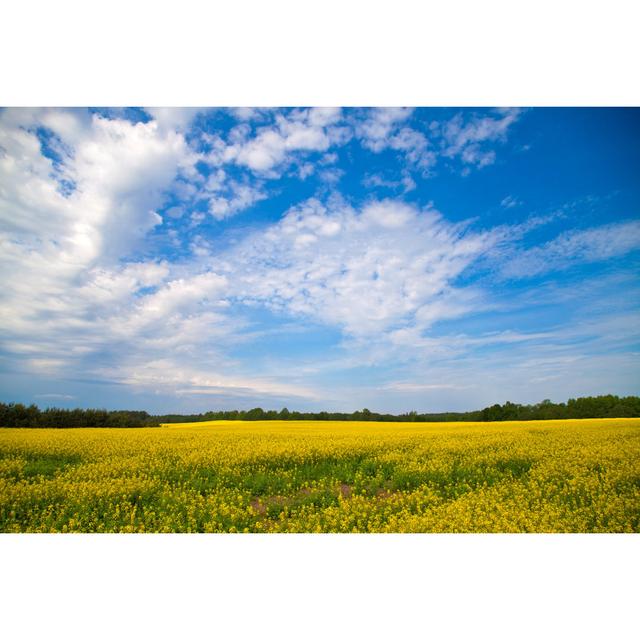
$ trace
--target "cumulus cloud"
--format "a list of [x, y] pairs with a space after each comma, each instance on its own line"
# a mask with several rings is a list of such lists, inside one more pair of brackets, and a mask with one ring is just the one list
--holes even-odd
[[262, 117], [262, 110], [256, 108], [250, 107], [237, 107], [235, 108], [230, 108], [229, 110], [236, 119], [240, 121], [249, 121], [263, 118]]
[[436, 163], [436, 154], [428, 148], [429, 143], [425, 135], [419, 131], [403, 124], [411, 115], [414, 109], [408, 108], [374, 108], [368, 110], [364, 118], [356, 120], [355, 127], [356, 135], [364, 147], [375, 153], [379, 153], [389, 148], [403, 153], [406, 160], [415, 167], [425, 171]]
[[[4, 150], [0, 162], [0, 266], [6, 277], [1, 295], [3, 300], [2, 322], [6, 331], [33, 338], [50, 331], [54, 346], [58, 331], [87, 329], [95, 319], [96, 311], [104, 304], [117, 308], [123, 298], [160, 279], [166, 267], [154, 262], [124, 266], [119, 264], [162, 219], [156, 212], [163, 199], [163, 192], [182, 169], [189, 170], [189, 153], [181, 134], [161, 133], [154, 122], [134, 124], [123, 120], [112, 120], [75, 110], [66, 112], [7, 110], [0, 114], [0, 145]], [[43, 152], [38, 132], [44, 129], [57, 137], [65, 154], [54, 159]], [[58, 184], [61, 174], [74, 183], [71, 193], [62, 193]]]
[[[148, 388], [213, 390], [240, 396], [310, 396], [310, 390], [276, 380], [273, 376], [241, 376], [224, 352], [245, 338], [246, 321], [228, 314], [231, 283], [226, 274], [215, 273], [200, 263], [212, 253], [208, 239], [196, 235], [191, 243], [195, 259], [192, 263], [173, 263], [162, 259], [134, 257], [145, 250], [144, 242], [163, 220], [159, 214], [170, 189], [181, 204], [169, 208], [169, 220], [180, 220], [186, 204], [205, 199], [212, 215], [220, 220], [266, 197], [259, 183], [230, 178], [223, 170], [213, 173], [207, 181], [195, 174], [194, 165], [199, 156], [189, 147], [177, 122], [160, 124], [163, 114], [146, 123], [99, 115], [80, 110], [3, 110], [0, 117], [0, 268], [5, 277], [0, 297], [1, 348], [16, 370], [46, 376], [73, 376]], [[337, 116], [331, 109], [305, 114], [312, 127], [326, 126]], [[294, 127], [288, 130], [296, 146], [312, 144]], [[173, 361], [162, 357], [170, 351]]]
[[495, 151], [487, 147], [487, 143], [500, 142], [505, 140], [509, 129], [521, 116], [521, 110], [516, 108], [499, 110], [495, 115], [483, 116], [474, 115], [467, 117], [460, 113], [444, 123], [434, 122], [431, 127], [432, 134], [439, 136], [443, 156], [450, 158], [457, 158], [465, 165], [481, 168], [495, 162]]
[[201, 203], [216, 220], [222, 220], [236, 215], [249, 209], [259, 202], [266, 199], [269, 195], [264, 186], [264, 182], [247, 175], [232, 177], [224, 168], [217, 168], [206, 177], [200, 175], [190, 181], [178, 180], [172, 185], [172, 194], [181, 204], [165, 209], [164, 214], [170, 218], [177, 219], [182, 217], [187, 207], [192, 209], [191, 220], [197, 226], [206, 219]]
[[411, 116], [413, 109], [409, 108], [373, 108], [367, 111], [367, 116], [356, 125], [356, 133], [365, 147], [376, 153], [381, 151], [389, 146], [389, 139], [393, 130], [402, 122], [406, 120]]
[[219, 220], [229, 217], [252, 206], [256, 203], [267, 198], [267, 195], [262, 188], [254, 186], [234, 180], [230, 180], [225, 185], [226, 193], [217, 193], [210, 198], [209, 203], [209, 210], [213, 217]]
[[[334, 162], [337, 156], [332, 149], [342, 146], [355, 137], [365, 149], [376, 154], [388, 150], [396, 152], [405, 162], [405, 171], [419, 171], [422, 176], [429, 177], [439, 158], [457, 158], [463, 165], [465, 174], [472, 167], [481, 168], [495, 162], [495, 150], [490, 145], [505, 141], [509, 128], [520, 116], [519, 109], [504, 109], [485, 116], [458, 114], [448, 120], [432, 122], [428, 128], [411, 120], [415, 109], [402, 107], [358, 109], [344, 113], [340, 108], [321, 108], [282, 110], [260, 110], [260, 118], [246, 110], [233, 111], [240, 124], [231, 129], [225, 138], [217, 133], [206, 133], [202, 135], [209, 149], [205, 155], [206, 161], [217, 168], [231, 163], [264, 178], [277, 179], [291, 165], [298, 168], [293, 172], [303, 180], [311, 174], [311, 166], [306, 159], [312, 154], [322, 154], [318, 164], [328, 161]], [[317, 172], [321, 179], [327, 172]]]
[[[0, 158], [0, 268], [6, 276], [1, 296], [3, 301], [0, 319], [5, 335], [4, 348], [33, 354], [34, 367], [45, 363], [49, 370], [99, 348], [104, 336], [113, 335], [109, 328], [119, 322], [119, 313], [130, 306], [142, 289], [159, 286], [169, 273], [166, 262], [126, 260], [152, 229], [163, 222], [157, 211], [164, 199], [164, 193], [178, 175], [192, 171], [192, 156], [181, 133], [160, 130], [156, 122], [138, 123], [88, 114], [83, 110], [7, 110], [0, 114], [0, 145], [4, 151]], [[50, 132], [64, 153], [47, 154], [43, 148], [42, 131]], [[65, 194], [59, 188], [60, 175], [73, 183], [73, 189]]]
[[338, 183], [344, 175], [345, 171], [336, 167], [325, 169], [319, 172], [318, 176], [321, 181], [327, 184], [334, 185]]
[[492, 144], [504, 142], [510, 128], [521, 116], [521, 109], [500, 109], [489, 115], [465, 114], [461, 112], [446, 120], [437, 120], [421, 131], [421, 125], [411, 124], [410, 118], [414, 110], [403, 108], [376, 108], [367, 110], [364, 116], [355, 118], [354, 128], [356, 136], [365, 148], [375, 153], [390, 149], [402, 154], [409, 168], [421, 171], [423, 176], [429, 176], [440, 158], [457, 159], [464, 165], [463, 173], [468, 173], [471, 167], [482, 168], [495, 162], [496, 152]]
[[[29, 241], [58, 254], [62, 263], [82, 267], [108, 260], [113, 261], [126, 254], [154, 227], [163, 221], [156, 211], [163, 200], [163, 192], [171, 183], [179, 171], [189, 172], [191, 159], [183, 136], [174, 132], [161, 133], [155, 122], [133, 124], [129, 121], [108, 119], [95, 115], [89, 118], [84, 112], [45, 112], [41, 114], [10, 110], [0, 114], [0, 146], [5, 150], [0, 159], [2, 187], [0, 198], [0, 220], [5, 228], [29, 233]], [[45, 129], [59, 141], [59, 147], [67, 150], [64, 156], [55, 160], [42, 153], [42, 143], [37, 133]], [[59, 189], [62, 178], [74, 187], [65, 194]]]
[[275, 113], [273, 124], [259, 127], [254, 136], [250, 135], [251, 129], [246, 126], [237, 127], [229, 137], [230, 143], [226, 144], [219, 139], [210, 141], [213, 148], [208, 160], [215, 164], [230, 162], [246, 167], [258, 174], [273, 177], [277, 176], [280, 168], [300, 152], [326, 152], [332, 144], [343, 143], [345, 138], [345, 132], [337, 125], [341, 118], [341, 108], [313, 108], [294, 110], [289, 114]]
[[145, 110], [158, 124], [161, 129], [169, 131], [178, 130], [183, 132], [188, 130], [193, 121], [200, 112], [205, 111], [201, 109], [186, 107], [147, 107]]

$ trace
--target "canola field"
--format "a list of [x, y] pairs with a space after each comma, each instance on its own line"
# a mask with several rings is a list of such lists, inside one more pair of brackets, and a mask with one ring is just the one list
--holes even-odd
[[278, 422], [218, 422], [169, 425], [153, 429], [0, 429], [0, 532], [638, 532], [640, 528], [640, 419], [600, 419], [535, 422], [465, 423]]

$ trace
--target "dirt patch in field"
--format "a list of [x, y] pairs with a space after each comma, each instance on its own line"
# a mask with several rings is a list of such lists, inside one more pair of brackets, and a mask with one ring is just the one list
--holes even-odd
[[250, 505], [259, 515], [267, 515], [271, 509], [275, 507], [280, 508], [291, 505], [294, 501], [294, 499], [279, 495], [259, 498], [254, 498], [250, 501]]
[[[328, 494], [324, 489], [305, 487], [298, 490], [292, 495], [288, 496], [279, 495], [269, 496], [256, 496], [251, 499], [249, 503], [251, 508], [263, 519], [269, 519], [278, 515], [280, 511], [286, 508], [295, 508], [305, 504], [313, 504], [317, 503], [327, 505], [323, 503], [328, 500], [336, 504], [335, 498], [349, 499], [354, 497], [354, 490], [352, 486], [343, 482], [337, 486], [337, 496], [332, 490]], [[375, 496], [381, 499], [385, 499], [391, 496], [393, 492], [386, 490], [378, 490]], [[308, 499], [312, 499], [310, 503]]]
[[345, 498], [349, 498], [352, 494], [352, 487], [349, 485], [345, 483], [341, 483], [339, 490], [342, 497]]
[[263, 515], [266, 513], [266, 507], [260, 499], [256, 498], [250, 501], [250, 505], [258, 514]]

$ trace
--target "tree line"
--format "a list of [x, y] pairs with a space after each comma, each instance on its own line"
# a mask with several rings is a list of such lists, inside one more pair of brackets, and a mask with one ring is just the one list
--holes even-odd
[[155, 418], [144, 411], [108, 411], [104, 409], [69, 409], [49, 408], [41, 410], [35, 405], [26, 406], [19, 403], [12, 403], [8, 404], [0, 403], [0, 427], [29, 428], [101, 428], [105, 427], [118, 428], [153, 427], [159, 427], [160, 423]]
[[640, 417], [640, 397], [633, 396], [623, 397], [612, 395], [584, 397], [569, 400], [565, 403], [553, 403], [549, 399], [533, 405], [524, 405], [507, 402], [502, 405], [498, 404], [479, 410], [467, 412], [419, 413], [413, 411], [396, 415], [378, 413], [365, 409], [351, 413], [329, 412], [307, 412], [289, 411], [286, 407], [280, 411], [262, 409], [258, 407], [250, 410], [216, 411], [187, 415], [170, 414], [156, 417], [160, 423], [190, 422], [220, 420], [311, 420], [433, 422], [466, 421], [546, 420], [551, 419]]
[[220, 420], [314, 420], [402, 422], [502, 421], [513, 420], [529, 420], [640, 417], [640, 397], [635, 396], [619, 397], [614, 395], [570, 399], [565, 403], [553, 403], [549, 399], [533, 405], [525, 405], [507, 402], [502, 405], [496, 404], [481, 410], [466, 412], [420, 413], [413, 411], [396, 415], [376, 413], [365, 408], [351, 413], [331, 412], [307, 412], [289, 411], [286, 407], [279, 411], [263, 409], [259, 407], [248, 410], [218, 411], [186, 415], [177, 414], [151, 415], [144, 411], [108, 411], [104, 409], [69, 409], [49, 408], [41, 410], [35, 405], [26, 406], [20, 403], [0, 404], [0, 427], [55, 428], [73, 428], [106, 427], [116, 428], [157, 427], [162, 423], [194, 422]]

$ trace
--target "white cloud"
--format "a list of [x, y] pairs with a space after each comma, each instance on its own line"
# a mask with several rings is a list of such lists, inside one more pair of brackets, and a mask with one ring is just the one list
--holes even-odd
[[352, 120], [356, 135], [364, 147], [377, 154], [389, 148], [403, 154], [407, 164], [405, 169], [420, 170], [423, 176], [429, 176], [440, 158], [458, 158], [464, 166], [462, 173], [467, 174], [472, 167], [481, 168], [494, 163], [496, 156], [495, 149], [489, 147], [490, 143], [503, 142], [511, 125], [517, 121], [521, 113], [520, 109], [496, 109], [494, 115], [466, 117], [462, 112], [447, 120], [434, 121], [423, 131], [419, 130], [420, 125], [409, 125], [407, 122], [414, 109], [400, 108], [373, 108]]
[[213, 273], [202, 273], [186, 279], [182, 278], [170, 281], [161, 289], [155, 293], [144, 297], [142, 302], [137, 307], [135, 313], [136, 319], [147, 320], [151, 318], [165, 320], [177, 312], [182, 316], [187, 316], [197, 307], [205, 305], [211, 300], [217, 301], [226, 284], [226, 278]]
[[429, 145], [426, 137], [422, 133], [408, 127], [404, 127], [396, 134], [389, 139], [389, 145], [393, 150], [403, 151], [408, 162], [421, 170], [426, 171], [436, 163], [437, 157], [435, 152], [427, 149]]
[[231, 179], [226, 186], [230, 194], [226, 196], [224, 195], [215, 195], [209, 199], [209, 210], [213, 217], [219, 220], [226, 218], [235, 214], [252, 206], [259, 201], [266, 199], [267, 195], [261, 188], [252, 186], [246, 183], [241, 183]]
[[500, 205], [504, 208], [509, 209], [518, 206], [522, 203], [515, 197], [511, 195], [507, 195], [501, 200]]
[[244, 165], [257, 172], [265, 172], [271, 169], [276, 165], [282, 162], [285, 156], [285, 142], [282, 136], [277, 132], [270, 129], [265, 129], [256, 138], [243, 145], [238, 145], [228, 148], [225, 152], [226, 159], [233, 159], [239, 164]]
[[302, 110], [295, 110], [286, 116], [276, 112], [273, 125], [258, 128], [254, 137], [249, 137], [249, 129], [245, 127], [242, 131], [242, 135], [230, 136], [230, 145], [211, 140], [214, 150], [208, 159], [215, 164], [230, 162], [247, 167], [258, 174], [275, 177], [281, 165], [286, 164], [299, 152], [326, 152], [332, 144], [340, 143], [343, 136], [337, 124], [341, 118], [341, 110], [336, 108], [314, 108]]
[[297, 174], [300, 179], [304, 180], [315, 172], [315, 167], [311, 162], [307, 162], [299, 166]]
[[306, 386], [283, 382], [272, 376], [245, 376], [223, 375], [211, 369], [185, 364], [184, 360], [178, 360], [170, 358], [161, 358], [129, 367], [115, 367], [106, 373], [115, 381], [142, 389], [170, 392], [179, 395], [215, 395], [237, 397], [297, 398], [318, 399], [314, 390]]
[[[59, 379], [68, 376], [125, 384], [139, 389], [159, 389], [167, 393], [216, 390], [236, 397], [263, 396], [311, 397], [308, 389], [267, 376], [243, 376], [225, 355], [225, 350], [243, 339], [246, 321], [228, 315], [229, 280], [199, 265], [211, 255], [212, 247], [206, 238], [195, 236], [190, 245], [196, 260], [180, 264], [131, 258], [154, 227], [163, 222], [157, 213], [170, 187], [183, 204], [209, 198], [213, 215], [223, 218], [264, 197], [259, 184], [248, 184], [215, 173], [206, 185], [193, 183], [194, 156], [181, 134], [155, 121], [135, 124], [125, 120], [87, 115], [85, 111], [7, 110], [0, 114], [0, 268], [4, 276], [0, 308], [2, 347], [14, 370]], [[50, 146], [56, 143], [57, 161], [44, 156], [35, 126], [46, 126], [51, 132]], [[63, 195], [59, 185], [63, 179], [74, 184], [70, 192]], [[185, 207], [170, 211], [171, 220], [182, 215]]]
[[194, 119], [203, 109], [187, 107], [148, 107], [144, 109], [158, 124], [161, 129], [167, 131], [173, 131], [178, 130], [183, 132], [188, 130]]
[[47, 399], [70, 400], [75, 399], [76, 396], [66, 394], [54, 393], [47, 393], [43, 394], [36, 394], [34, 397], [36, 398]]
[[358, 211], [338, 201], [327, 205], [312, 199], [288, 212], [281, 221], [265, 232], [252, 236], [221, 258], [217, 270], [226, 268], [236, 299], [246, 302], [255, 301], [286, 313], [305, 316], [337, 326], [350, 336], [371, 335], [401, 326], [420, 324], [423, 328], [438, 320], [438, 314], [427, 314], [428, 307], [439, 303], [461, 272], [493, 243], [491, 234], [470, 234], [461, 227], [447, 224], [434, 209], [421, 210], [397, 201], [373, 201]]
[[415, 218], [415, 210], [409, 205], [403, 203], [390, 200], [385, 200], [381, 201], [373, 201], [364, 207], [359, 220], [384, 228], [391, 229], [404, 227]]
[[320, 166], [321, 165], [327, 165], [336, 163], [338, 160], [338, 154], [334, 152], [330, 152], [332, 153], [327, 153], [322, 156], [319, 161]]
[[201, 258], [211, 255], [212, 245], [210, 242], [200, 235], [196, 235], [191, 242], [190, 245], [191, 252], [196, 256]]
[[340, 169], [336, 167], [325, 169], [319, 172], [319, 178], [322, 182], [333, 185], [337, 184], [345, 174], [344, 170]]
[[495, 150], [487, 149], [484, 143], [505, 141], [509, 128], [520, 118], [521, 110], [516, 108], [499, 110], [495, 117], [489, 116], [480, 117], [476, 116], [466, 119], [461, 112], [445, 123], [434, 122], [431, 127], [432, 134], [440, 137], [443, 156], [451, 158], [458, 157], [463, 164], [470, 165], [480, 168], [492, 164], [495, 160]]
[[249, 121], [261, 118], [261, 110], [256, 108], [250, 107], [237, 107], [235, 108], [231, 108], [230, 110], [232, 114], [237, 120], [244, 121]]
[[[233, 216], [267, 198], [263, 181], [250, 180], [246, 175], [241, 181], [230, 177], [224, 169], [219, 168], [209, 174], [205, 182], [196, 189], [192, 184], [193, 192], [184, 195], [188, 199], [192, 199], [193, 203], [205, 201], [210, 214], [219, 221]], [[205, 217], [200, 211], [192, 219], [196, 224], [202, 222]]]
[[376, 153], [380, 152], [389, 146], [389, 139], [394, 129], [397, 128], [398, 124], [406, 120], [411, 116], [413, 109], [400, 107], [395, 108], [375, 108], [369, 109], [365, 119], [357, 123], [356, 128], [356, 134], [362, 142], [363, 146]]
[[609, 224], [584, 230], [573, 230], [565, 232], [543, 245], [522, 251], [508, 254], [504, 263], [502, 272], [505, 277], [519, 278], [536, 276], [552, 271], [564, 269], [576, 264], [602, 261], [627, 254], [640, 248], [640, 221], [633, 220]]
[[448, 389], [457, 390], [461, 390], [470, 388], [475, 385], [469, 384], [465, 385], [441, 383], [427, 384], [422, 384], [409, 381], [396, 381], [385, 384], [381, 389], [388, 390], [413, 393], [414, 392], [430, 391]]
[[408, 172], [404, 171], [400, 180], [391, 180], [386, 178], [380, 174], [367, 174], [361, 183], [368, 188], [380, 187], [390, 189], [397, 189], [402, 188], [402, 193], [408, 193], [416, 188], [416, 183]]
[[[32, 248], [38, 247], [48, 254], [57, 254], [60, 263], [81, 268], [106, 261], [113, 261], [126, 254], [154, 227], [163, 222], [155, 210], [162, 204], [164, 191], [180, 171], [190, 171], [191, 157], [183, 137], [173, 132], [161, 133], [155, 122], [134, 124], [123, 120], [111, 120], [95, 115], [90, 119], [84, 112], [45, 112], [41, 114], [10, 110], [0, 113], [0, 145], [5, 151], [0, 160], [2, 191], [0, 195], [0, 221], [5, 229], [27, 234]], [[68, 151], [54, 171], [54, 162], [42, 154], [40, 142], [33, 129], [36, 124], [47, 127]], [[64, 179], [75, 185], [70, 194], [62, 195], [59, 179]], [[27, 245], [21, 245], [21, 250], [26, 251]]]
[[342, 113], [341, 107], [316, 107], [310, 109], [308, 115], [308, 121], [312, 126], [325, 127], [329, 125], [335, 124], [340, 121]]
[[[102, 347], [113, 335], [112, 327], [116, 325], [143, 288], [159, 286], [169, 273], [168, 265], [154, 261], [124, 262], [154, 227], [163, 222], [156, 211], [177, 175], [191, 171], [192, 156], [181, 134], [161, 131], [154, 121], [145, 124], [88, 115], [84, 110], [8, 110], [0, 113], [0, 144], [5, 151], [0, 158], [0, 270], [6, 275], [1, 295], [0, 325], [5, 335], [4, 346], [10, 351], [14, 344], [29, 344], [40, 356], [31, 359], [29, 367], [51, 371]], [[65, 151], [56, 161], [44, 156], [35, 126], [46, 127]], [[61, 176], [73, 182], [74, 188], [65, 195], [58, 189]]]
[[509, 128], [518, 118], [521, 112], [517, 109], [496, 110], [495, 115], [465, 119], [462, 113], [445, 122], [434, 122], [425, 132], [407, 124], [414, 111], [411, 107], [361, 109], [346, 116], [337, 108], [295, 109], [286, 113], [275, 110], [262, 110], [262, 119], [272, 118], [272, 122], [256, 127], [255, 132], [248, 123], [253, 117], [243, 111], [238, 115], [242, 122], [230, 131], [226, 141], [216, 134], [204, 134], [203, 138], [211, 148], [205, 159], [212, 165], [219, 167], [229, 163], [245, 167], [261, 177], [277, 178], [288, 165], [300, 163], [297, 173], [302, 180], [311, 174], [304, 160], [309, 154], [324, 154], [319, 162], [335, 162], [336, 156], [330, 148], [345, 145], [354, 135], [366, 149], [375, 153], [390, 149], [402, 155], [406, 162], [405, 173], [408, 169], [420, 171], [423, 176], [428, 176], [440, 156], [451, 158], [458, 157], [465, 167], [464, 174], [472, 167], [480, 168], [495, 162], [495, 150], [486, 146], [491, 143], [503, 141]]
[[425, 172], [436, 163], [436, 155], [429, 147], [429, 142], [424, 134], [408, 126], [401, 126], [412, 114], [413, 108], [372, 108], [367, 111], [364, 119], [356, 120], [355, 131], [363, 146], [373, 152], [378, 153], [389, 148], [403, 153], [405, 158], [409, 164]]

